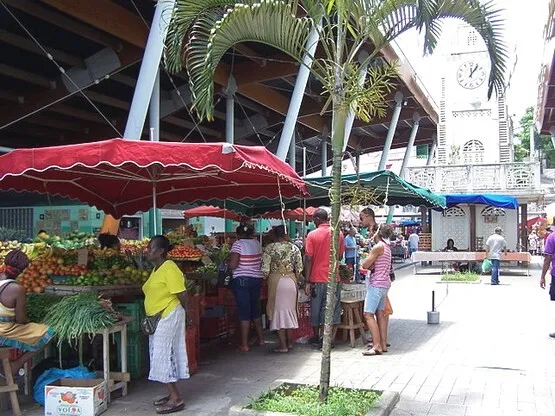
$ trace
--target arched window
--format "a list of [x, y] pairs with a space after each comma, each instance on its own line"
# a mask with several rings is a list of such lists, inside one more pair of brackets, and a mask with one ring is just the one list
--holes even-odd
[[462, 155], [463, 157], [464, 163], [479, 163], [483, 162], [484, 156], [484, 147], [481, 141], [477, 140], [470, 140], [464, 144], [462, 151]]

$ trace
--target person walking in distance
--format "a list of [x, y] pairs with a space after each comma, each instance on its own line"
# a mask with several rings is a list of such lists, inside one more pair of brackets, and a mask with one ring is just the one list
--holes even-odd
[[500, 260], [505, 252], [506, 254], [506, 241], [502, 235], [502, 227], [496, 227], [493, 234], [489, 236], [485, 244], [486, 252], [486, 257], [491, 261], [492, 265], [491, 285], [500, 285], [499, 276]]
[[[544, 290], [546, 286], [546, 282], [545, 278], [548, 271], [550, 270], [550, 288], [549, 293], [551, 301], [555, 301], [555, 233], [550, 233], [547, 237], [545, 241], [544, 252], [544, 259], [540, 281], [540, 287]], [[549, 334], [550, 338], [555, 338], [555, 332]]]
[[415, 230], [408, 236], [409, 255], [413, 253], [414, 252], [418, 251], [419, 245], [419, 236], [416, 230]]
[[[324, 323], [328, 284], [329, 280], [330, 262], [331, 238], [332, 233], [328, 219], [328, 214], [326, 210], [322, 209], [317, 209], [313, 216], [313, 221], [318, 228], [309, 233], [306, 239], [305, 256], [305, 271], [308, 282], [305, 287], [305, 291], [306, 295], [311, 297], [311, 318], [314, 336], [311, 340], [312, 344], [321, 344], [320, 329]], [[337, 326], [341, 321], [341, 302], [340, 298], [341, 290], [341, 286], [338, 282], [337, 286], [333, 318], [333, 323], [334, 327], [332, 339], [335, 339], [335, 335]], [[342, 258], [344, 253], [344, 238], [342, 233], [340, 232], [337, 257], [338, 260]], [[336, 278], [339, 283], [339, 272]]]

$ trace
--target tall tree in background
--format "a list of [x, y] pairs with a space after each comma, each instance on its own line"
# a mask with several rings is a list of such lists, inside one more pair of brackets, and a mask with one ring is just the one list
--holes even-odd
[[[229, 49], [242, 42], [258, 42], [280, 50], [302, 64], [304, 55], [308, 53], [306, 46], [310, 34], [316, 31], [319, 35], [319, 51], [310, 68], [313, 76], [322, 85], [322, 94], [326, 99], [322, 114], [331, 109], [332, 115], [331, 137], [333, 156], [331, 199], [332, 214], [331, 223], [330, 276], [327, 295], [320, 386], [320, 400], [326, 400], [329, 387], [330, 375], [332, 322], [338, 264], [339, 223], [341, 203], [341, 162], [343, 158], [347, 116], [351, 109], [359, 119], [366, 120], [385, 114], [387, 107], [385, 100], [392, 87], [396, 64], [385, 64], [380, 57], [380, 51], [398, 36], [413, 28], [422, 34], [424, 41], [424, 53], [432, 53], [439, 42], [443, 19], [456, 19], [473, 27], [484, 41], [491, 60], [491, 69], [488, 84], [488, 97], [503, 90], [507, 56], [506, 48], [501, 39], [503, 23], [501, 12], [492, 1], [464, 0], [177, 0], [167, 35], [165, 61], [172, 72], [187, 71], [195, 109], [200, 119], [212, 120], [214, 111], [214, 78], [217, 66]], [[361, 74], [367, 66], [368, 70], [364, 83], [360, 84]]]
[[[534, 122], [534, 108], [531, 106], [526, 109], [525, 113], [521, 118], [519, 122], [518, 131], [515, 135], [519, 140], [521, 142], [514, 145], [515, 161], [519, 162], [524, 160], [529, 155], [530, 149], [530, 128]], [[541, 135], [536, 132], [534, 137], [535, 149], [540, 151], [540, 160], [545, 159], [547, 168], [555, 168], [555, 150], [550, 135]]]

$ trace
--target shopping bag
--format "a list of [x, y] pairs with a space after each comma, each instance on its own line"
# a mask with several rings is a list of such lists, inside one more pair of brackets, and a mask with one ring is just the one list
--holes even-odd
[[482, 264], [482, 273], [490, 273], [492, 269], [493, 266], [491, 261], [489, 259], [485, 259]]

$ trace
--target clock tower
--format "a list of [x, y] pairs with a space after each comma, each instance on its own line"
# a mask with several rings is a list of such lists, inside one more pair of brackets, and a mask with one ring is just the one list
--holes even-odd
[[441, 83], [440, 117], [438, 125], [438, 143], [436, 161], [437, 165], [456, 164], [465, 164], [500, 163], [513, 161], [513, 152], [509, 132], [509, 125], [505, 97], [493, 94], [491, 99], [487, 100], [487, 92], [490, 67], [489, 56], [485, 44], [475, 30], [465, 25], [457, 28], [455, 41], [452, 45]]

